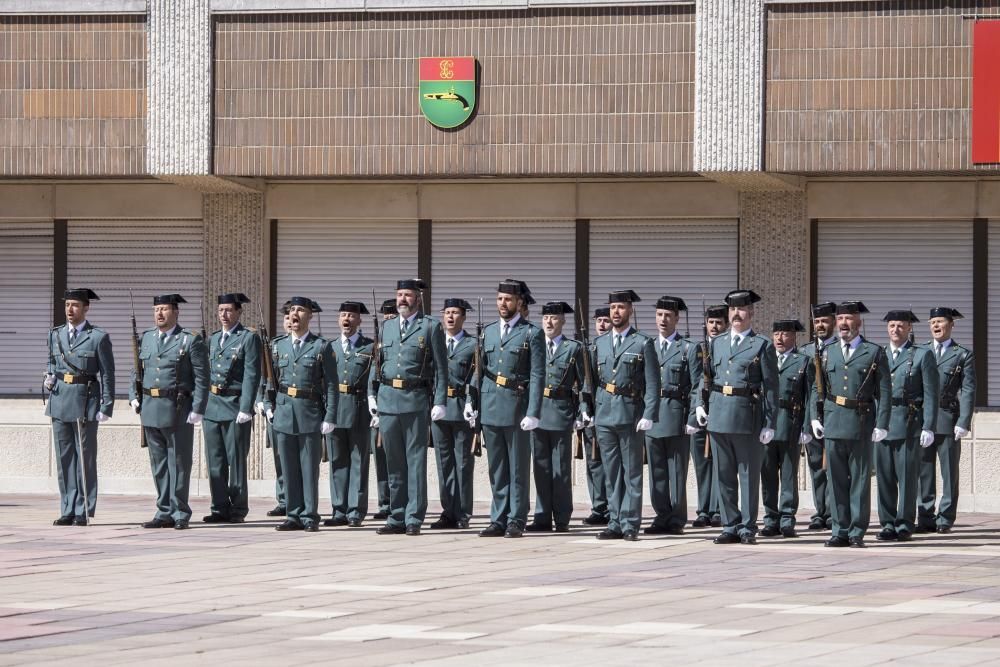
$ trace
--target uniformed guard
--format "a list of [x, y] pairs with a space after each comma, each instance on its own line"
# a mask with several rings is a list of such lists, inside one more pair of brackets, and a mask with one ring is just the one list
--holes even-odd
[[[370, 443], [375, 463], [378, 498], [378, 510], [372, 517], [377, 520], [386, 520], [389, 516], [389, 488], [388, 473], [385, 455], [385, 449], [381, 445], [380, 433], [378, 427], [371, 427]], [[395, 298], [383, 300], [379, 310], [383, 323], [398, 318]], [[373, 388], [377, 395], [377, 380]]]
[[87, 525], [95, 513], [98, 489], [97, 470], [97, 424], [108, 421], [113, 413], [115, 382], [114, 360], [110, 338], [106, 332], [92, 325], [87, 318], [91, 302], [100, 299], [90, 288], [65, 290], [64, 296], [66, 324], [52, 329], [48, 337], [48, 363], [44, 384], [50, 394], [45, 414], [52, 418], [52, 438], [54, 444], [60, 494], [60, 514], [53, 525]]
[[637, 540], [641, 522], [643, 433], [652, 427], [656, 418], [659, 392], [659, 376], [653, 339], [630, 325], [634, 303], [641, 301], [633, 290], [610, 292], [608, 300], [612, 325], [611, 331], [595, 339], [593, 361], [596, 389], [595, 421], [597, 437], [609, 491], [610, 519], [607, 528], [596, 537], [603, 540], [614, 539]]
[[[704, 427], [698, 426], [696, 421], [697, 432], [691, 436], [691, 459], [696, 478], [697, 490], [697, 516], [692, 522], [693, 528], [722, 527], [722, 521], [719, 508], [718, 483], [710, 454], [710, 447], [706, 449], [707, 432]], [[728, 306], [724, 304], [708, 305], [703, 313], [706, 334], [710, 341], [728, 329]]]
[[[592, 422], [581, 430], [584, 440], [583, 445], [586, 467], [586, 477], [591, 506], [591, 513], [582, 520], [583, 524], [593, 526], [603, 526], [609, 524], [608, 492], [605, 473], [596, 441], [596, 429]], [[594, 324], [595, 336], [600, 336], [611, 329], [610, 309], [606, 306], [594, 309]], [[587, 353], [593, 355], [593, 345]]]
[[442, 510], [438, 519], [430, 525], [434, 529], [468, 528], [473, 508], [473, 492], [474, 458], [472, 448], [475, 420], [470, 425], [463, 416], [464, 406], [471, 387], [476, 341], [463, 328], [468, 313], [473, 308], [466, 300], [459, 298], [446, 298], [443, 303], [442, 316], [448, 360], [447, 403], [445, 417], [431, 424], [439, 484], [439, 493]]
[[[812, 419], [813, 436], [824, 438], [828, 465], [828, 475], [831, 492], [832, 535], [825, 546], [864, 548], [864, 537], [870, 522], [870, 482], [873, 453], [872, 445], [885, 439], [890, 418], [891, 402], [890, 372], [884, 349], [860, 336], [861, 315], [870, 311], [860, 301], [838, 303], [836, 320], [838, 341], [824, 352], [824, 369], [828, 394], [824, 404], [824, 420]], [[815, 385], [811, 390], [813, 402], [816, 394]]]
[[771, 340], [754, 332], [752, 328], [754, 305], [761, 299], [753, 290], [737, 289], [728, 293], [725, 300], [729, 308], [730, 329], [709, 342], [711, 360], [709, 404], [705, 407], [700, 390], [696, 410], [698, 424], [707, 427], [714, 467], [719, 486], [719, 497], [723, 531], [714, 541], [718, 544], [737, 543], [756, 544], [762, 447], [773, 440], [777, 406], [778, 376], [776, 354]]
[[878, 500], [878, 513], [881, 530], [875, 538], [879, 541], [910, 541], [914, 532], [917, 506], [918, 463], [920, 448], [929, 448], [935, 440], [934, 429], [938, 413], [938, 398], [939, 394], [937, 365], [931, 352], [912, 343], [912, 325], [920, 320], [909, 310], [892, 310], [885, 315], [890, 343], [884, 348], [888, 359], [892, 388], [890, 421], [887, 438], [875, 446], [875, 460]]
[[652, 427], [645, 434], [645, 445], [647, 454], [650, 500], [655, 515], [651, 524], [643, 530], [644, 534], [683, 534], [687, 519], [687, 477], [691, 448], [691, 437], [699, 430], [689, 423], [693, 389], [699, 384], [702, 369], [698, 346], [676, 332], [680, 312], [688, 310], [683, 298], [664, 295], [657, 300], [655, 316], [658, 333], [654, 343], [660, 385], [657, 406], [657, 416]]
[[[287, 512], [284, 481], [279, 452], [273, 430], [273, 425], [266, 415], [265, 398], [268, 387], [265, 373], [262, 372], [258, 390], [256, 407], [260, 415], [264, 417], [266, 436], [266, 448], [271, 448], [275, 473], [275, 490], [276, 506], [266, 513], [268, 517], [286, 516]], [[287, 336], [289, 331], [290, 316], [289, 314], [290, 302], [285, 302], [280, 309], [283, 319], [283, 329], [284, 333], [276, 336], [271, 339], [272, 344], [278, 340]]]
[[[916, 532], [950, 533], [956, 517], [959, 491], [959, 464], [961, 452], [961, 439], [969, 435], [975, 402], [976, 380], [973, 352], [952, 339], [954, 320], [964, 317], [956, 309], [948, 307], [935, 307], [930, 310], [928, 322], [932, 339], [925, 347], [929, 349], [936, 360], [939, 377], [939, 409], [935, 427], [935, 439], [931, 446], [921, 450], [918, 467], [919, 487], [918, 522]], [[936, 486], [935, 458], [940, 465], [942, 492], [935, 512]]]
[[271, 421], [281, 460], [287, 507], [286, 520], [277, 526], [275, 530], [317, 532], [320, 517], [318, 507], [318, 477], [324, 436], [334, 430], [338, 402], [336, 364], [329, 342], [311, 332], [309, 327], [313, 314], [322, 311], [318, 303], [306, 297], [296, 296], [289, 300], [289, 335], [272, 340], [272, 349], [278, 385], [275, 404], [266, 404], [267, 416]]
[[581, 404], [580, 395], [585, 386], [584, 357], [585, 351], [582, 343], [562, 336], [566, 315], [575, 312], [566, 302], [548, 302], [542, 306], [542, 327], [546, 354], [544, 384], [539, 426], [531, 432], [533, 473], [536, 495], [533, 521], [525, 529], [530, 532], [568, 531], [573, 508], [572, 489], [572, 435], [574, 429], [593, 421]]
[[796, 342], [796, 333], [806, 330], [798, 319], [786, 319], [773, 322], [772, 339], [777, 356], [777, 365], [779, 377], [777, 413], [775, 423], [775, 435], [771, 443], [764, 446], [761, 474], [762, 497], [764, 509], [762, 536], [769, 537], [780, 535], [786, 538], [798, 537], [795, 526], [799, 502], [798, 475], [801, 447], [811, 441], [807, 422], [809, 394], [808, 371], [812, 359], [798, 352]]
[[325, 436], [329, 462], [329, 476], [332, 516], [324, 521], [324, 525], [360, 527], [368, 511], [368, 492], [370, 459], [371, 419], [367, 407], [368, 382], [373, 360], [373, 340], [360, 332], [361, 316], [370, 314], [365, 305], [357, 301], [345, 301], [339, 306], [340, 339], [332, 345], [336, 363], [338, 400], [335, 430]]
[[207, 523], [242, 523], [249, 512], [248, 497], [247, 458], [250, 450], [253, 403], [261, 378], [260, 355], [260, 338], [240, 323], [242, 304], [251, 302], [243, 293], [229, 293], [218, 296], [217, 315], [222, 329], [211, 334], [209, 344], [210, 380], [209, 395], [203, 425], [203, 431], [212, 502], [211, 513], [202, 520]]
[[444, 418], [446, 411], [448, 364], [443, 329], [440, 322], [422, 313], [422, 290], [427, 287], [421, 279], [404, 279], [397, 282], [396, 305], [399, 313], [398, 326], [390, 324], [383, 327], [380, 354], [371, 370], [370, 384], [379, 379], [377, 390], [369, 386], [369, 409], [381, 433], [382, 445], [385, 449], [390, 491], [390, 514], [385, 525], [377, 529], [377, 534], [396, 534], [419, 535], [427, 507], [426, 466], [429, 440], [428, 405], [432, 422]]
[[484, 327], [482, 342], [481, 415], [474, 411], [471, 402], [466, 403], [464, 417], [470, 421], [479, 416], [487, 452], [492, 495], [490, 524], [478, 534], [482, 537], [521, 537], [526, 526], [529, 501], [531, 440], [529, 432], [539, 426], [545, 366], [545, 350], [542, 331], [522, 317], [521, 309], [526, 297], [521, 283], [508, 279], [498, 284], [496, 302], [500, 319]]
[[[825, 444], [822, 438], [813, 437], [805, 446], [807, 463], [811, 481], [814, 511], [810, 518], [808, 530], [823, 530], [832, 528], [832, 520], [830, 510], [830, 491], [825, 463]], [[821, 349], [825, 350], [837, 342], [835, 327], [837, 303], [825, 302], [811, 306], [813, 332], [814, 336], [813, 340], [800, 348], [801, 353], [813, 360], [816, 355], [816, 340], [821, 341]], [[811, 362], [807, 371], [807, 380], [812, 393], [815, 382], [815, 363]], [[810, 399], [808, 406], [808, 414], [813, 415], [815, 403]]]
[[201, 425], [208, 398], [209, 372], [206, 345], [201, 335], [178, 325], [179, 303], [187, 303], [180, 294], [166, 294], [152, 298], [155, 327], [142, 333], [139, 356], [143, 363], [141, 383], [142, 400], [137, 394], [134, 368], [130, 385], [130, 404], [138, 411], [147, 442], [152, 472], [157, 494], [157, 512], [152, 520], [143, 524], [143, 528], [163, 528], [188, 529], [191, 511], [188, 501], [192, 462], [194, 426]]

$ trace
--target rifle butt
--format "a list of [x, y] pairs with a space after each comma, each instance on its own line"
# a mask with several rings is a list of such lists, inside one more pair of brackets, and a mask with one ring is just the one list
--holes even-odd
[[576, 439], [573, 457], [578, 460], [584, 460], [584, 433], [582, 429], [576, 431]]
[[472, 452], [475, 457], [482, 457], [482, 439], [481, 432], [476, 431], [473, 435], [472, 444]]
[[706, 430], [705, 442], [703, 456], [707, 459], [711, 458], [710, 436]]

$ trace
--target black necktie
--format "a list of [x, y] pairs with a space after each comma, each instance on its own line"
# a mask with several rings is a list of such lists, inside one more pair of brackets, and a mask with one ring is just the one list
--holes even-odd
[[448, 340], [448, 351], [449, 355], [453, 355], [455, 348], [455, 340], [456, 339], [452, 338]]

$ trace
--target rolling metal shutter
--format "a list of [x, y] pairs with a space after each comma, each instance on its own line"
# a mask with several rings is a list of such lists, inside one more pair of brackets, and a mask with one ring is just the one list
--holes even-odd
[[[988, 301], [992, 304], [989, 309], [988, 330], [989, 370], [987, 379], [988, 385], [988, 406], [1000, 406], [1000, 220], [989, 221], [989, 228], [988, 245], [989, 249], [988, 266]], [[985, 380], [979, 379], [980, 384]]]
[[[276, 302], [279, 306], [291, 296], [305, 296], [318, 302], [323, 309], [319, 322], [314, 318], [310, 329], [315, 333], [323, 332], [328, 339], [339, 335], [337, 311], [341, 302], [348, 300], [359, 300], [371, 310], [373, 287], [378, 302], [395, 296], [396, 280], [417, 276], [417, 223], [413, 221], [376, 221], [354, 222], [303, 220], [279, 220], [278, 229]], [[362, 329], [370, 335], [370, 323], [367, 317], [363, 319]], [[283, 333], [279, 313], [274, 332]]]
[[[500, 221], [453, 221], [433, 223], [432, 246], [433, 313], [438, 313], [445, 298], [465, 298], [476, 308], [478, 299], [483, 298], [483, 322], [490, 322], [497, 319], [495, 300], [498, 283], [505, 278], [519, 279], [527, 283], [537, 304], [531, 308], [530, 319], [537, 323], [541, 321], [541, 305], [548, 301], [561, 300], [571, 304], [575, 311], [575, 220], [504, 220]], [[573, 337], [571, 316], [565, 334]], [[469, 322], [475, 322], [476, 314], [469, 314]]]
[[822, 220], [818, 222], [817, 245], [817, 293], [820, 301], [862, 300], [872, 313], [864, 317], [866, 338], [883, 345], [888, 342], [885, 323], [881, 320], [889, 309], [911, 309], [921, 321], [914, 325], [914, 335], [918, 344], [931, 340], [926, 320], [932, 306], [950, 306], [958, 309], [966, 318], [956, 321], [954, 338], [964, 345], [972, 346], [973, 318], [972, 220], [895, 221]]
[[[690, 309], [691, 335], [700, 337], [701, 323], [699, 316], [703, 299], [708, 304], [719, 303], [726, 293], [736, 288], [738, 279], [738, 222], [734, 220], [592, 220], [591, 225], [590, 256], [590, 310], [607, 303], [608, 292], [623, 289], [634, 289], [642, 299], [635, 310], [640, 330], [655, 336], [655, 302], [658, 297], [667, 294], [683, 298]], [[678, 328], [682, 333], [687, 329], [683, 313]]]
[[[111, 336], [116, 368], [116, 392], [120, 397], [128, 394], [130, 373], [133, 366], [131, 339], [129, 288], [134, 297], [138, 333], [152, 327], [152, 296], [178, 292], [190, 303], [181, 305], [179, 324], [197, 331], [202, 325], [198, 304], [204, 295], [204, 235], [202, 220], [144, 220], [72, 220], [68, 221], [67, 264], [67, 284], [69, 288], [90, 287], [101, 299], [92, 303], [87, 319]], [[206, 322], [206, 328], [211, 332], [214, 322]]]
[[0, 225], [0, 345], [0, 395], [39, 394], [47, 362], [46, 336], [52, 325], [53, 301], [53, 224], [49, 222], [13, 222]]

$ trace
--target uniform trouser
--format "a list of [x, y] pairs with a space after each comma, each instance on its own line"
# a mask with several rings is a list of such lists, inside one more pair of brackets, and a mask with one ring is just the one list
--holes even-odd
[[532, 463], [536, 496], [533, 521], [540, 525], [568, 525], [573, 511], [572, 486], [572, 427], [559, 431], [538, 428], [531, 431]]
[[329, 480], [332, 511], [332, 519], [354, 519], [363, 520], [368, 513], [368, 493], [370, 458], [370, 429], [363, 421], [350, 428], [337, 428], [325, 437], [329, 463]]
[[211, 496], [211, 513], [229, 517], [245, 518], [249, 512], [248, 501], [247, 458], [249, 453], [252, 421], [239, 425], [235, 420], [219, 421], [203, 419], [203, 430]]
[[319, 432], [295, 434], [288, 434], [275, 431], [284, 477], [286, 504], [286, 520], [305, 526], [318, 523], [319, 519], [318, 502], [318, 490], [319, 468], [322, 453], [323, 437]]
[[610, 508], [608, 530], [613, 532], [638, 531], [641, 523], [643, 465], [642, 461], [643, 435], [635, 432], [635, 426], [631, 424], [611, 426], [597, 425], [597, 436], [608, 487]]
[[384, 447], [380, 445], [380, 432], [377, 428], [371, 430], [371, 448], [375, 461], [378, 502], [378, 511], [388, 513], [389, 509], [389, 491], [388, 472]]
[[763, 454], [759, 438], [753, 434], [728, 434], [709, 432], [714, 471], [719, 485], [719, 501], [723, 532], [742, 535], [756, 533], [760, 488], [760, 473]]
[[488, 458], [489, 476], [492, 490], [491, 521], [505, 527], [514, 524], [523, 529], [526, 524], [528, 508], [530, 501], [530, 472], [531, 438], [530, 433], [522, 430], [519, 426], [489, 426], [483, 425], [482, 430]]
[[600, 516], [607, 517], [609, 512], [606, 477], [599, 450], [596, 446], [596, 434], [593, 427], [583, 430], [584, 436], [584, 453], [586, 464], [586, 476], [592, 513]]
[[[85, 513], [83, 488], [81, 478], [80, 455], [78, 448], [77, 422], [52, 419], [52, 426], [60, 495], [60, 516], [70, 516], [83, 517]], [[98, 421], [83, 421], [79, 429], [82, 435], [83, 467], [82, 471], [86, 480], [86, 512], [91, 518], [95, 514], [98, 489], [97, 470], [97, 433]]]
[[175, 428], [143, 427], [145, 431], [152, 473], [157, 495], [156, 502], [157, 507], [156, 518], [189, 521], [191, 516], [191, 509], [188, 502], [193, 449], [193, 425], [183, 423]]
[[645, 445], [647, 453], [650, 499], [655, 515], [653, 525], [658, 527], [675, 528], [683, 528], [687, 521], [687, 474], [691, 447], [689, 435], [660, 438], [645, 435]]
[[[961, 451], [961, 440], [955, 440], [951, 434], [935, 434], [935, 440], [930, 447], [922, 449], [919, 456], [919, 490], [918, 521], [921, 526], [932, 529], [938, 526], [950, 527], [955, 523], [959, 494], [959, 463]], [[939, 462], [942, 481], [942, 491], [936, 514], [935, 510], [936, 485], [935, 461]]]
[[265, 427], [268, 446], [271, 450], [273, 455], [273, 460], [276, 478], [275, 479], [275, 496], [278, 508], [286, 508], [285, 486], [279, 451], [276, 441], [273, 426], [265, 418]]
[[828, 466], [828, 476], [831, 493], [832, 536], [842, 538], [863, 537], [868, 528], [870, 520], [870, 497], [872, 454], [872, 444], [870, 436], [857, 440], [837, 439], [826, 436], [825, 441]]
[[420, 527], [424, 520], [428, 503], [426, 480], [429, 412], [424, 411], [404, 414], [380, 414], [380, 428], [388, 473], [390, 514], [386, 524], [395, 527], [408, 526]]
[[806, 457], [812, 483], [812, 492], [814, 504], [814, 513], [810, 516], [811, 520], [821, 519], [826, 527], [830, 527], [832, 523], [830, 512], [830, 488], [828, 482], [827, 470], [823, 466], [823, 454], [825, 447], [823, 439], [814, 439], [806, 445]]
[[707, 434], [704, 430], [700, 430], [691, 437], [690, 443], [691, 455], [697, 486], [697, 516], [710, 519], [720, 516], [718, 494], [718, 482], [711, 457], [706, 457], [704, 449]]
[[801, 446], [797, 440], [792, 442], [775, 440], [767, 445], [761, 445], [763, 456], [761, 471], [761, 482], [764, 511], [764, 526], [772, 528], [794, 528], [799, 503], [798, 482], [798, 473], [801, 454]]
[[465, 421], [440, 421], [432, 422], [432, 432], [439, 484], [439, 491], [443, 517], [452, 521], [468, 520], [472, 515], [473, 497], [474, 456], [471, 450], [473, 431]]
[[918, 437], [910, 437], [906, 439], [894, 440], [886, 440], [874, 444], [878, 502], [878, 514], [881, 527], [888, 530], [914, 532], [917, 502], [918, 464]]

